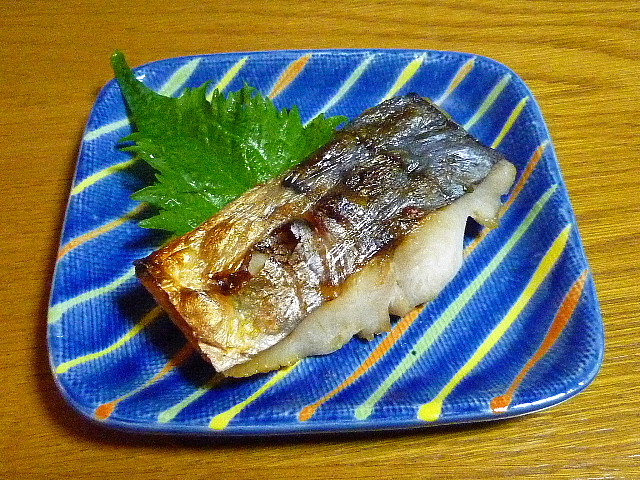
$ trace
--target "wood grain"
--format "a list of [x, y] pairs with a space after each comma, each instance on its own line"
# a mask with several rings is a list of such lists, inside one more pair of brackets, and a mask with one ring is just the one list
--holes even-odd
[[[2, 174], [0, 180], [2, 298], [4, 331], [0, 337], [2, 392], [0, 404], [0, 475], [4, 478], [179, 478], [311, 478], [601, 479], [640, 479], [640, 205], [639, 142], [640, 6], [636, 0], [423, 2], [415, 0], [385, 2], [278, 0], [267, 2], [139, 2], [59, 1], [5, 2], [0, 10]], [[106, 430], [79, 417], [59, 396], [49, 371], [45, 339], [45, 314], [55, 253], [81, 134], [98, 90], [111, 78], [108, 56], [116, 48], [123, 48], [133, 64], [182, 55], [228, 51], [330, 47], [388, 47], [457, 50], [490, 56], [512, 67], [530, 85], [546, 115], [579, 221], [599, 292], [607, 330], [607, 354], [601, 374], [587, 391], [568, 402], [547, 411], [503, 422], [392, 433], [226, 441], [206, 439], [143, 436]]]

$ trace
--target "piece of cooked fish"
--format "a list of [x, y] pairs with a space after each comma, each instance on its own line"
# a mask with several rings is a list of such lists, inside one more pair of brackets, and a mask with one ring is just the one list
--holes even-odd
[[510, 190], [516, 170], [500, 153], [479, 143], [433, 104], [416, 94], [392, 98], [364, 112], [315, 154], [285, 174], [247, 192], [197, 228], [137, 263], [137, 275], [186, 335], [218, 371], [233, 376], [245, 376], [291, 364], [305, 356], [328, 353], [342, 347], [355, 333], [368, 338], [390, 328], [390, 314], [405, 315], [413, 306], [432, 300], [453, 277], [461, 265], [464, 230], [469, 215], [485, 225], [496, 226], [501, 195]]

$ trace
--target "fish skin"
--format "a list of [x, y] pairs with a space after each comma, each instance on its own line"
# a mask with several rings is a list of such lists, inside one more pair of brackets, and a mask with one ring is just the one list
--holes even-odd
[[493, 165], [504, 158], [499, 152], [481, 144], [429, 101], [415, 94], [390, 99], [366, 111], [337, 134], [334, 139], [308, 159], [281, 176], [251, 190], [199, 227], [137, 263], [137, 272], [143, 283], [219, 372], [242, 363], [286, 337], [305, 316], [340, 295], [340, 288], [347, 279], [374, 258], [387, 253], [434, 211], [450, 204], [472, 189], [487, 176]]

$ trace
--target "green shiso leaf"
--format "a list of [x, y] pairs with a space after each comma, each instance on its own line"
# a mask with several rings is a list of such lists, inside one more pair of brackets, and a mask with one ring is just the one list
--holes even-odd
[[331, 139], [337, 127], [348, 119], [342, 116], [327, 118], [321, 115], [304, 126], [298, 108], [279, 110], [270, 99], [249, 86], [226, 95], [215, 90], [210, 100], [207, 99], [208, 83], [193, 89], [188, 89], [178, 98], [165, 97], [155, 92], [136, 79], [123, 54], [117, 51], [112, 57], [113, 68], [130, 111], [130, 117], [137, 131], [121, 140], [133, 144], [124, 148], [149, 164], [156, 172], [156, 182], [133, 194], [134, 199], [157, 207], [158, 214], [141, 222], [143, 227], [167, 230], [175, 235], [181, 235], [200, 225], [227, 204], [251, 188], [280, 174], [303, 160]]

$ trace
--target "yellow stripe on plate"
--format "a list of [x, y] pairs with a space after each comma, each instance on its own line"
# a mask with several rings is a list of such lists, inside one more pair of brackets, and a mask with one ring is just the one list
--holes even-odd
[[509, 83], [511, 79], [511, 74], [505, 74], [489, 93], [473, 116], [464, 124], [464, 129], [468, 130], [474, 126], [485, 114], [491, 107]]
[[418, 418], [427, 421], [435, 421], [440, 418], [445, 399], [484, 358], [493, 348], [513, 324], [533, 297], [560, 258], [567, 244], [571, 230], [571, 225], [567, 225], [557, 237], [539, 264], [529, 282], [506, 315], [487, 337], [470, 358], [437, 395], [434, 399], [420, 407], [418, 413]]
[[57, 323], [62, 317], [62, 315], [72, 308], [80, 304], [107, 293], [109, 293], [115, 290], [122, 285], [135, 277], [135, 267], [131, 267], [127, 272], [114, 280], [110, 283], [102, 287], [98, 287], [66, 300], [50, 307], [48, 315], [48, 323], [51, 324]]
[[214, 417], [209, 424], [210, 428], [217, 430], [224, 430], [232, 420], [250, 404], [256, 400], [275, 385], [291, 373], [298, 364], [297, 363], [289, 367], [283, 369], [274, 374], [264, 385], [246, 399], [226, 411], [219, 414]]
[[311, 118], [314, 118], [324, 113], [325, 113], [336, 105], [348, 92], [364, 73], [377, 55], [373, 54], [366, 57], [351, 74], [347, 79], [340, 87], [334, 96]]
[[213, 96], [213, 93], [216, 89], [220, 92], [224, 91], [228, 86], [236, 77], [248, 61], [249, 57], [245, 56], [236, 62], [225, 74], [214, 87], [206, 96], [207, 100], [211, 100]]
[[509, 116], [507, 120], [498, 135], [490, 147], [496, 148], [500, 145], [515, 123], [524, 109], [529, 100], [530, 97], [523, 97], [519, 102]]
[[400, 74], [391, 88], [383, 98], [382, 101], [389, 99], [398, 93], [417, 73], [427, 59], [427, 54], [424, 53], [413, 60], [406, 66]]
[[464, 307], [475, 298], [477, 293], [501, 264], [532, 225], [558, 187], [554, 185], [547, 190], [530, 210], [526, 217], [498, 252], [487, 264], [483, 269], [446, 308], [414, 345], [412, 349], [415, 353], [408, 353], [400, 362], [378, 386], [374, 392], [361, 404], [357, 407], [354, 413], [357, 419], [364, 420], [372, 414], [376, 404], [382, 399], [393, 386], [398, 381], [430, 350], [435, 343], [455, 321]]
[[65, 373], [74, 367], [102, 357], [117, 350], [126, 344], [137, 335], [145, 328], [154, 322], [159, 318], [163, 311], [160, 307], [155, 307], [145, 315], [135, 326], [119, 339], [111, 345], [99, 351], [84, 355], [74, 359], [62, 363], [57, 366], [55, 370], [58, 374]]

